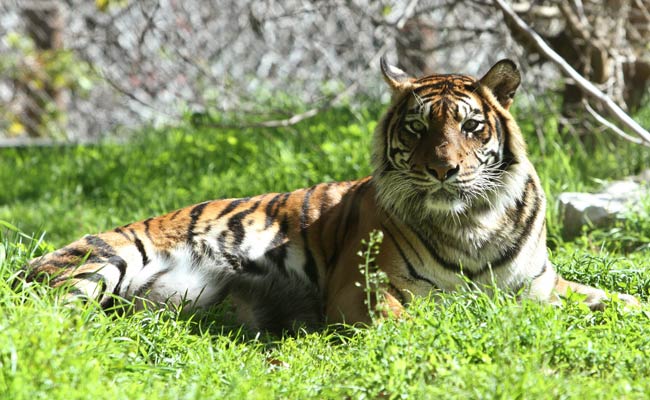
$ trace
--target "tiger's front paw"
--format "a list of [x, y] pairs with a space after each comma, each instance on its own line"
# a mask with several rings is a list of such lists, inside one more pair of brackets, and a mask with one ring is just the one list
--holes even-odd
[[628, 294], [618, 293], [618, 299], [626, 303], [625, 308], [627, 309], [640, 307], [641, 303], [637, 298], [633, 296]]
[[[602, 295], [592, 296], [588, 296], [584, 301], [591, 310], [596, 310], [600, 311], [604, 310], [607, 304], [611, 302], [611, 296], [607, 296], [603, 291]], [[620, 293], [616, 293], [615, 296], [621, 302], [625, 303], [624, 308], [626, 310], [630, 310], [641, 306], [640, 301], [635, 297], [631, 295], [627, 294]]]

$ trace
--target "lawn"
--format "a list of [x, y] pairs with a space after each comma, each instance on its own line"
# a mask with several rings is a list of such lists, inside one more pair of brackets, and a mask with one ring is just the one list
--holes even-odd
[[[354, 179], [369, 174], [370, 139], [382, 106], [373, 104], [362, 108], [338, 108], [289, 128], [232, 130], [193, 126], [189, 121], [176, 127], [143, 129], [125, 142], [105, 141], [98, 145], [0, 150], [0, 399], [78, 399], [226, 398], [230, 399], [309, 398], [647, 398], [650, 388], [650, 307], [626, 312], [617, 301], [603, 312], [592, 312], [570, 299], [562, 308], [517, 301], [502, 292], [490, 297], [475, 293], [462, 293], [418, 301], [409, 308], [412, 318], [405, 321], [382, 321], [369, 328], [332, 327], [320, 332], [281, 338], [252, 334], [238, 329], [226, 307], [210, 316], [180, 317], [169, 309], [122, 315], [103, 313], [95, 304], [64, 306], [52, 291], [40, 286], [11, 288], [14, 274], [28, 259], [80, 237], [208, 199], [290, 190], [323, 181]], [[598, 188], [598, 182], [637, 173], [650, 165], [648, 150], [611, 139], [598, 140], [590, 151], [571, 138], [557, 137], [554, 118], [547, 118], [545, 152], [540, 149], [531, 123], [524, 118], [531, 110], [515, 109], [529, 142], [530, 152], [549, 198], [548, 225], [552, 260], [565, 277], [636, 295], [647, 302], [650, 288], [650, 207], [607, 230], [590, 231], [571, 241], [563, 240], [555, 199], [560, 192]], [[650, 125], [650, 109], [637, 117], [644, 126]]]

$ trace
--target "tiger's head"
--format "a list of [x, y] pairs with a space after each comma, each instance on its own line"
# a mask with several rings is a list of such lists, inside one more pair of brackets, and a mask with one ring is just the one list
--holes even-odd
[[493, 207], [500, 197], [508, 195], [510, 181], [517, 178], [521, 164], [527, 164], [525, 145], [518, 127], [508, 110], [521, 80], [516, 64], [509, 60], [498, 61], [480, 80], [464, 75], [432, 75], [417, 79], [410, 77], [403, 71], [388, 64], [382, 57], [381, 68], [385, 80], [393, 91], [393, 101], [376, 130], [373, 145], [373, 166], [378, 198], [382, 206], [404, 219], [434, 215], [463, 216], [479, 208]]

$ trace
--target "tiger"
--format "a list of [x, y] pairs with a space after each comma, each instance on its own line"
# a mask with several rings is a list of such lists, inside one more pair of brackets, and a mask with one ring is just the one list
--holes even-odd
[[[393, 97], [374, 132], [371, 148], [372, 175], [355, 181], [322, 183], [285, 193], [269, 193], [252, 197], [208, 201], [101, 233], [86, 236], [58, 250], [29, 261], [26, 281], [45, 281], [55, 287], [67, 284], [71, 298], [93, 299], [107, 309], [122, 299], [137, 307], [172, 305], [201, 311], [231, 300], [241, 323], [252, 331], [287, 332], [298, 326], [311, 330], [332, 324], [372, 324], [373, 311], [380, 310], [382, 318], [408, 318], [407, 306], [416, 298], [466, 289], [484, 291], [497, 289], [518, 296], [558, 305], [564, 297], [576, 292], [591, 310], [603, 309], [609, 297], [604, 290], [562, 279], [549, 259], [546, 243], [545, 196], [536, 171], [528, 158], [523, 135], [509, 110], [522, 78], [515, 62], [507, 59], [496, 62], [481, 79], [459, 74], [436, 74], [415, 78], [381, 58], [379, 67]], [[383, 234], [373, 266], [387, 278], [375, 287], [376, 299], [368, 305], [360, 249], [373, 230]], [[631, 295], [617, 294], [627, 307], [641, 304]]]

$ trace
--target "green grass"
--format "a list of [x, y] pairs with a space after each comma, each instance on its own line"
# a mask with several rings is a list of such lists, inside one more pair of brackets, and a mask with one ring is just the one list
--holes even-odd
[[[382, 322], [368, 329], [333, 327], [321, 332], [281, 338], [254, 335], [240, 331], [224, 309], [224, 327], [207, 317], [181, 318], [169, 310], [147, 311], [127, 315], [105, 314], [95, 304], [63, 306], [52, 291], [40, 286], [11, 288], [15, 273], [32, 256], [63, 245], [80, 236], [212, 198], [242, 196], [293, 189], [326, 180], [354, 179], [369, 174], [369, 145], [380, 105], [358, 110], [336, 109], [291, 128], [236, 131], [183, 126], [164, 129], [146, 129], [125, 144], [107, 142], [94, 146], [0, 150], [0, 224], [0, 399], [78, 399], [225, 398], [233, 399], [302, 398], [646, 398], [650, 388], [650, 316], [648, 307], [626, 313], [616, 301], [604, 312], [591, 312], [572, 300], [560, 308], [528, 302], [519, 303], [501, 292], [492, 297], [475, 293], [458, 293], [435, 300], [423, 299], [410, 306], [411, 320]], [[550, 200], [548, 216], [552, 260], [566, 277], [606, 288], [635, 294], [646, 301], [650, 292], [650, 219], [647, 212], [636, 214], [612, 229], [593, 231], [569, 242], [563, 241], [554, 199], [560, 191], [594, 189], [600, 179], [612, 179], [634, 173], [650, 164], [648, 150], [605, 140], [591, 152], [572, 140], [562, 141], [554, 133], [554, 119], [548, 118], [547, 152], [542, 154], [526, 120], [521, 123], [529, 138], [530, 151]], [[650, 121], [650, 111], [639, 117], [646, 127]], [[47, 232], [39, 243], [29, 237]], [[515, 110], [520, 116], [531, 110]]]

